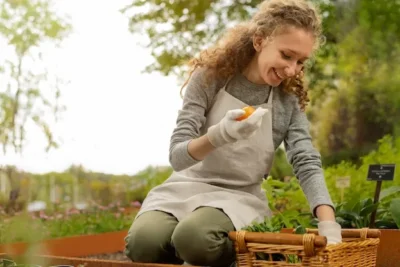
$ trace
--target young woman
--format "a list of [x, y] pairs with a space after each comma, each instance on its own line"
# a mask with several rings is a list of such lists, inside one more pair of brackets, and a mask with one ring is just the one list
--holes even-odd
[[[283, 141], [290, 162], [308, 200], [312, 212], [320, 221], [318, 227], [320, 234], [326, 236], [329, 244], [341, 242], [341, 227], [335, 221], [333, 205], [325, 183], [319, 154], [313, 147], [308, 129], [309, 125], [304, 110], [308, 101], [307, 92], [304, 88], [302, 79], [305, 63], [319, 46], [321, 37], [321, 20], [315, 8], [305, 0], [270, 0], [262, 3], [252, 19], [231, 29], [215, 46], [203, 52], [191, 62], [193, 70], [189, 79], [182, 107], [177, 118], [177, 125], [172, 135], [170, 150], [170, 161], [174, 171], [166, 181], [150, 191], [126, 238], [126, 255], [135, 262], [172, 263], [184, 263], [207, 266], [228, 266], [235, 261], [234, 249], [227, 235], [229, 231], [238, 230], [256, 221], [262, 221], [271, 214], [265, 194], [261, 187], [264, 175], [269, 174], [275, 150]], [[236, 120], [245, 113], [242, 108], [251, 105], [257, 110], [245, 120]]]

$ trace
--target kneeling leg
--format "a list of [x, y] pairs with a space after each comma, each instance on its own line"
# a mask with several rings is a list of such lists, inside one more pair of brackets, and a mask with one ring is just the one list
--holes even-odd
[[180, 222], [179, 222], [174, 231], [172, 237], [172, 242], [179, 257], [189, 264], [205, 266], [229, 266], [235, 259], [235, 254], [232, 242], [228, 237], [228, 233], [234, 230], [234, 226], [228, 216], [222, 211], [218, 209], [210, 207], [201, 207], [193, 212]]
[[125, 255], [133, 261], [135, 262], [158, 263], [172, 263], [181, 264], [183, 261], [179, 259], [175, 256], [175, 251], [171, 243], [172, 234], [178, 222], [176, 218], [170, 214], [159, 211], [148, 211], [139, 216], [132, 224], [125, 240]]

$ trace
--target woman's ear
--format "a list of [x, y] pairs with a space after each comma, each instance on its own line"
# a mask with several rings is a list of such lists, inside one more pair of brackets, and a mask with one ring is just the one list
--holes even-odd
[[262, 48], [264, 39], [262, 36], [258, 35], [254, 35], [253, 38], [253, 45], [254, 49], [258, 52], [260, 52]]

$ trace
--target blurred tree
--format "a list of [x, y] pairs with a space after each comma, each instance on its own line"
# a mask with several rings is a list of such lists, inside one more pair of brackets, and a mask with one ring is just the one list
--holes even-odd
[[[63, 39], [70, 30], [70, 25], [52, 11], [49, 1], [19, 0], [5, 0], [0, 2], [0, 40], [4, 43], [5, 61], [0, 64], [0, 73], [2, 82], [0, 86], [0, 141], [4, 155], [11, 146], [17, 154], [22, 152], [27, 133], [26, 128], [28, 123], [32, 122], [42, 129], [48, 141], [46, 152], [52, 147], [58, 147], [49, 125], [49, 116], [54, 115], [57, 119], [57, 114], [62, 108], [58, 101], [60, 94], [58, 86], [59, 79], [56, 78], [55, 84], [51, 84], [46, 70], [40, 73], [36, 60], [41, 60], [40, 45], [47, 42], [57, 44]], [[13, 195], [9, 195], [11, 200], [18, 198], [18, 188], [13, 188]], [[13, 187], [16, 183], [10, 173], [8, 177]], [[9, 173], [8, 168], [4, 167], [5, 172]]]
[[[217, 40], [226, 29], [238, 22], [248, 19], [253, 13], [261, 0], [238, 0], [234, 1], [189, 0], [170, 1], [148, 0], [133, 0], [131, 4], [121, 9], [121, 12], [128, 15], [130, 19], [129, 26], [132, 33], [138, 35], [143, 41], [143, 36], [148, 36], [147, 40], [142, 42], [141, 44], [151, 49], [152, 55], [155, 59], [155, 63], [146, 67], [144, 71], [148, 72], [157, 71], [165, 75], [172, 74], [181, 75], [184, 70], [184, 63], [201, 50]], [[313, 0], [318, 3], [326, 18], [326, 23], [331, 23], [335, 21], [332, 5], [329, 1], [321, 0]], [[330, 34], [330, 28], [326, 33], [328, 42], [334, 41], [334, 36]]]
[[22, 174], [15, 166], [7, 165], [0, 168], [0, 172], [2, 172], [9, 179], [11, 188], [10, 189], [9, 197], [8, 198], [8, 202], [6, 205], [5, 209], [6, 213], [8, 213], [12, 214], [17, 211], [18, 211], [17, 202], [18, 197], [20, 193], [20, 185]]
[[389, 0], [376, 1], [361, 0], [339, 1], [337, 7], [341, 17], [336, 28], [337, 44], [335, 45], [336, 57], [330, 57], [320, 58], [321, 64], [326, 66], [326, 72], [336, 73], [337, 78], [332, 86], [327, 85], [323, 79], [315, 84], [311, 93], [325, 92], [322, 98], [320, 93], [317, 100], [312, 107], [310, 113], [313, 123], [313, 132], [317, 138], [316, 142], [327, 164], [339, 163], [341, 160], [348, 159], [355, 161], [377, 146], [377, 141], [385, 135], [390, 134], [395, 136], [400, 134], [399, 128], [400, 124], [396, 118], [400, 118], [400, 95], [398, 91], [400, 83], [400, 35], [400, 2]]
[[[48, 123], [49, 115], [57, 115], [62, 108], [58, 101], [60, 94], [58, 86], [59, 82], [58, 77], [54, 85], [50, 83], [47, 70], [39, 74], [37, 65], [35, 66], [36, 60], [41, 60], [40, 45], [47, 42], [58, 44], [70, 30], [70, 25], [52, 11], [48, 0], [5, 0], [0, 3], [0, 40], [5, 42], [5, 48], [8, 52], [5, 61], [0, 66], [0, 74], [4, 82], [1, 86], [0, 95], [0, 142], [3, 147], [3, 152], [6, 153], [7, 148], [11, 146], [18, 153], [22, 152], [24, 142], [26, 138], [26, 126], [30, 120], [42, 129], [48, 141], [47, 151], [52, 147], [58, 147]], [[50, 87], [52, 92], [47, 92]]]
[[151, 189], [167, 180], [173, 171], [171, 167], [159, 166], [149, 166], [142, 170], [136, 174], [131, 186], [132, 192], [131, 197], [140, 202], [144, 200], [148, 193]]

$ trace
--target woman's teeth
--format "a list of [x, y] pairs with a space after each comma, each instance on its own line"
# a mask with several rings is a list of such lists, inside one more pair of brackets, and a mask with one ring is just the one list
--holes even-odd
[[277, 71], [274, 69], [273, 69], [275, 73], [279, 79], [283, 79], [283, 77], [279, 75]]

